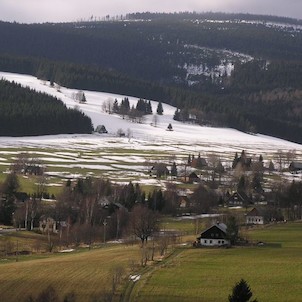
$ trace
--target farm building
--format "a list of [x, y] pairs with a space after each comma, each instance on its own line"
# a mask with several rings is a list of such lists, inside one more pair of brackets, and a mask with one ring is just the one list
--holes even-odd
[[230, 242], [227, 238], [227, 227], [225, 224], [221, 223], [216, 223], [201, 233], [201, 234], [197, 239], [197, 244], [201, 246], [223, 246], [228, 245], [231, 243]]

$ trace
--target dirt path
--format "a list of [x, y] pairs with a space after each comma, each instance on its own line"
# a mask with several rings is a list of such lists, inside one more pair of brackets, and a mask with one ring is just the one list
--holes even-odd
[[125, 288], [120, 297], [119, 302], [132, 302], [136, 301], [136, 299], [141, 288], [143, 288], [145, 284], [154, 272], [163, 265], [165, 265], [171, 262], [175, 258], [182, 253], [185, 249], [183, 248], [175, 248], [170, 254], [161, 261], [153, 264], [153, 265], [144, 268], [135, 275], [140, 276], [138, 280], [134, 282], [130, 278], [125, 287]]

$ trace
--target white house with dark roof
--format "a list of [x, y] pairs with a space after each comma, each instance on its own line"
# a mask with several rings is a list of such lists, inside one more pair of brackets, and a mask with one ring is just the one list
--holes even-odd
[[247, 213], [246, 218], [246, 224], [263, 225], [264, 223], [264, 216], [259, 209], [254, 208], [249, 212]]
[[227, 227], [225, 224], [221, 223], [216, 223], [201, 233], [201, 234], [197, 239], [197, 244], [201, 246], [209, 246], [207, 247], [216, 246], [223, 246], [228, 245], [231, 243], [230, 242], [227, 238]]

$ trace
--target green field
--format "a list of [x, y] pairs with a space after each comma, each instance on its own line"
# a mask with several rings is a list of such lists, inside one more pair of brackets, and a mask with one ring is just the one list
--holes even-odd
[[249, 231], [249, 237], [256, 241], [262, 241], [266, 243], [264, 246], [240, 247], [228, 249], [183, 248], [181, 252], [161, 266], [157, 266], [153, 271], [136, 284], [133, 294], [134, 301], [204, 301], [208, 302], [215, 301], [226, 301], [234, 284], [242, 278], [248, 282], [255, 296], [260, 301], [301, 301], [302, 291], [302, 223], [278, 225], [260, 230]]
[[90, 301], [94, 295], [101, 297], [103, 293], [111, 289], [112, 272], [116, 266], [123, 267], [129, 275], [129, 264], [133, 262], [138, 264], [139, 254], [139, 249], [135, 246], [117, 246], [82, 252], [76, 252], [68, 254], [59, 254], [42, 259], [35, 259], [31, 261], [23, 261], [6, 263], [3, 259], [0, 264], [0, 301], [11, 302], [22, 302], [30, 294], [36, 296], [49, 285], [52, 285], [60, 295], [62, 297], [70, 292], [75, 292], [78, 301]]
[[[176, 247], [171, 256], [166, 259], [154, 263], [143, 269], [136, 266], [135, 272], [142, 275], [141, 279], [134, 284], [126, 278], [130, 273], [130, 269], [140, 262], [140, 248], [136, 245], [131, 246], [121, 245], [102, 247], [91, 250], [86, 249], [68, 254], [49, 254], [34, 256], [20, 257], [18, 262], [2, 259], [0, 263], [0, 285], [1, 301], [12, 302], [22, 301], [29, 294], [36, 295], [50, 284], [59, 292], [62, 297], [69, 292], [75, 291], [78, 302], [87, 301], [94, 295], [101, 296], [103, 292], [111, 289], [112, 271], [116, 266], [122, 266], [127, 272], [124, 282], [125, 293], [128, 289], [129, 301], [226, 301], [234, 284], [242, 278], [248, 282], [256, 298], [260, 301], [300, 301], [302, 294], [302, 223], [287, 223], [249, 230], [246, 235], [253, 242], [264, 241], [264, 246], [253, 246], [224, 249], [202, 248], [196, 249], [189, 245]], [[191, 232], [195, 228], [186, 221], [182, 226], [180, 221], [173, 224], [173, 220], [165, 220], [166, 224]], [[25, 237], [30, 236], [27, 232]]]

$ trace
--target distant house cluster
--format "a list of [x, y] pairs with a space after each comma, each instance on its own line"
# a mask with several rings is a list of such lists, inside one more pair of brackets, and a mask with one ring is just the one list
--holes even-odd
[[[232, 207], [240, 207], [247, 210], [254, 206], [253, 212], [246, 216], [246, 224], [251, 225], [260, 225], [274, 221], [282, 221], [284, 218], [279, 208], [275, 207], [275, 198], [274, 193], [269, 187], [265, 187], [267, 182], [264, 179], [265, 175], [269, 176], [280, 171], [280, 164], [275, 158], [275, 162], [278, 166], [278, 170], [275, 169], [272, 160], [264, 162], [262, 155], [256, 156], [250, 156], [243, 149], [241, 153], [236, 153], [233, 160], [228, 162], [224, 162], [218, 157], [212, 156], [202, 157], [200, 153], [194, 154], [190, 154], [180, 163], [173, 162], [168, 164], [163, 162], [154, 163], [148, 170], [150, 177], [177, 183], [188, 184], [195, 184], [194, 189], [185, 195], [179, 195], [179, 199], [177, 205], [177, 214], [197, 213], [217, 206]], [[285, 171], [295, 174], [302, 172], [302, 163], [292, 161], [287, 168], [283, 167]], [[197, 193], [193, 190], [204, 187], [204, 193]], [[212, 200], [209, 191], [214, 195]], [[283, 165], [289, 161], [284, 159]]]

